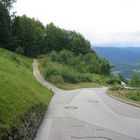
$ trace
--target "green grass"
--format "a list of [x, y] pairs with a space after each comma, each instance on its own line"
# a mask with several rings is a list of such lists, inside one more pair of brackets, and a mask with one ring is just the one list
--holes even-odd
[[63, 83], [56, 83], [55, 85], [60, 88], [66, 90], [78, 89], [83, 88], [91, 88], [94, 87], [92, 88], [97, 87], [101, 87], [101, 85], [93, 82], [82, 82], [74, 84], [70, 83], [65, 83], [67, 82]]
[[47, 89], [40, 84], [32, 75], [32, 60], [23, 56], [18, 55], [14, 53], [8, 51], [4, 49], [0, 49], [0, 137], [1, 137], [8, 134], [13, 128], [17, 128], [21, 120], [28, 111], [33, 107], [39, 104], [43, 104], [47, 107], [48, 104], [52, 96], [52, 93]]
[[133, 90], [135, 89], [131, 90], [125, 89], [119, 88], [121, 89], [117, 88], [113, 88], [113, 91], [112, 89], [108, 90], [108, 94], [112, 95], [113, 96], [121, 99], [126, 101], [138, 104], [140, 104], [140, 90]]
[[[57, 62], [52, 62], [50, 58], [46, 56], [43, 58], [38, 59], [39, 63], [40, 63], [39, 68], [42, 74], [45, 78], [48, 81], [52, 83], [58, 87], [62, 89], [68, 90], [82, 88], [98, 87], [105, 86], [107, 85], [106, 80], [106, 78], [107, 77], [96, 74], [86, 73], [78, 73], [74, 68], [64, 65], [66, 64], [61, 64]], [[65, 79], [66, 78], [68, 79]]]

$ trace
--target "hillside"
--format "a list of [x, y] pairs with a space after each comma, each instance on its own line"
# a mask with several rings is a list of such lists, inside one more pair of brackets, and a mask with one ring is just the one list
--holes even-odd
[[108, 47], [94, 47], [93, 49], [95, 50], [98, 55], [109, 60], [115, 67], [113, 70], [113, 73], [119, 73], [123, 74], [126, 78], [130, 78], [132, 74], [134, 71], [139, 69], [140, 61], [140, 48], [127, 47], [125, 48]]
[[[38, 113], [38, 117], [40, 117], [41, 113], [40, 111], [45, 109], [47, 106], [49, 102], [52, 95], [49, 90], [48, 90], [40, 84], [35, 79], [32, 75], [32, 60], [23, 56], [12, 53], [4, 49], [0, 49], [0, 140], [4, 139], [4, 140], [11, 136], [13, 136], [16, 131], [18, 132], [18, 128], [20, 127], [21, 131], [25, 118], [23, 117], [27, 116], [30, 111], [33, 112], [31, 116], [32, 116], [30, 121], [35, 125], [36, 125], [35, 122], [32, 122], [34, 118]], [[22, 134], [24, 137], [25, 126], [23, 131]], [[33, 126], [31, 123], [31, 127], [35, 127], [36, 128], [37, 126]], [[26, 125], [28, 124], [28, 120], [26, 120]], [[27, 130], [29, 134], [29, 130]], [[38, 112], [35, 111], [38, 110]]]
[[75, 54], [71, 52], [66, 50], [63, 50], [58, 53], [54, 51], [45, 55], [39, 57], [40, 69], [41, 72], [46, 80], [54, 84], [60, 88], [67, 89], [71, 89], [87, 87], [95, 87], [104, 86], [110, 84], [112, 84], [118, 82], [117, 79], [110, 79], [113, 77], [110, 77], [110, 65], [107, 60], [103, 59], [96, 55], [97, 54], [93, 52], [82, 55], [83, 54], [75, 55]]

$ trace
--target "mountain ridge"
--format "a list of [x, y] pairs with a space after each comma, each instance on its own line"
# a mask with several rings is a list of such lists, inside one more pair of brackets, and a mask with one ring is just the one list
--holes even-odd
[[112, 70], [112, 73], [116, 74], [120, 73], [121, 74], [125, 77], [127, 78], [131, 78], [132, 74], [137, 71], [139, 71], [140, 63], [140, 47], [110, 47], [98, 46], [94, 46], [96, 47], [92, 47], [93, 49], [99, 56], [109, 60], [110, 62], [114, 67]]
[[121, 48], [119, 47], [99, 47], [95, 46], [94, 48], [93, 46], [93, 51], [94, 49], [96, 53], [102, 57], [107, 59], [111, 62], [117, 62], [130, 63], [128, 64], [132, 63], [132, 64], [137, 62], [139, 61], [140, 63], [140, 48], [132, 47]]

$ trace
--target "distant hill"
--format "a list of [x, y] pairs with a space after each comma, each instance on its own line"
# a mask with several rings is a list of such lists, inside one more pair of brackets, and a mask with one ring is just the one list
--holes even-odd
[[93, 47], [93, 48], [98, 55], [109, 60], [115, 67], [113, 70], [113, 73], [119, 73], [123, 74], [126, 78], [130, 78], [133, 72], [139, 69], [140, 61], [140, 47], [125, 47], [121, 48], [113, 47], [105, 47], [95, 46], [97, 47]]
[[131, 48], [127, 47], [129, 48], [124, 48], [108, 47], [94, 47], [93, 49], [95, 50], [97, 54], [104, 58], [106, 58], [111, 62], [115, 62], [128, 63], [128, 64], [132, 63], [132, 64], [136, 63], [140, 61], [140, 48], [135, 48], [129, 47]]
[[124, 50], [132, 53], [139, 54], [140, 56], [140, 47], [124, 47], [126, 48], [121, 48]]

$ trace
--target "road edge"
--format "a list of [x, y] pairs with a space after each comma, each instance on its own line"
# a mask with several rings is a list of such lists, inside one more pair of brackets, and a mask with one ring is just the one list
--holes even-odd
[[140, 105], [135, 103], [134, 103], [121, 99], [109, 94], [108, 92], [108, 88], [105, 93], [106, 95], [112, 98], [127, 104], [140, 108]]

